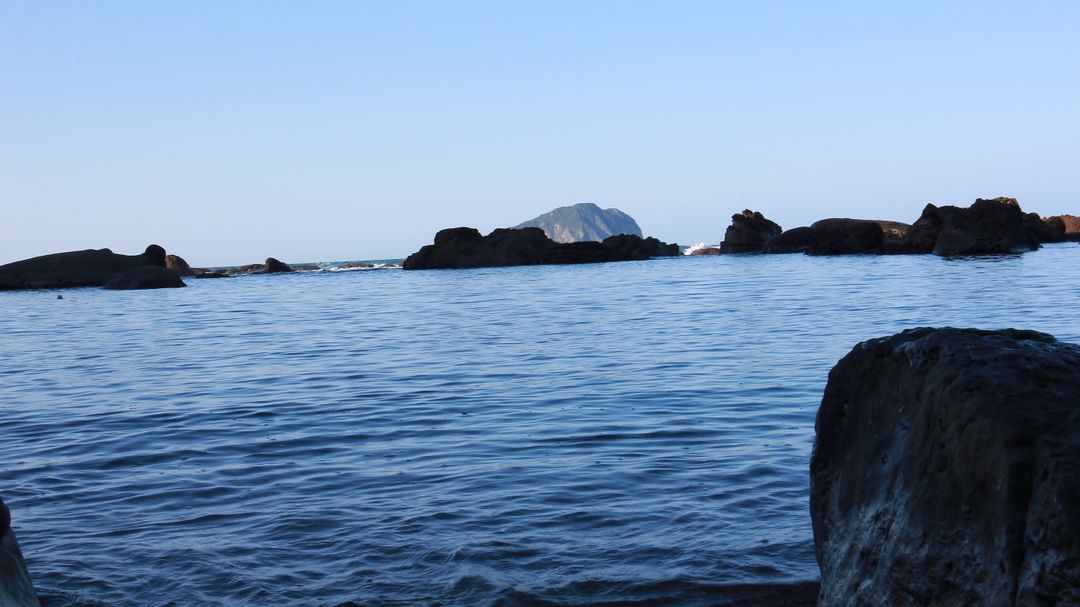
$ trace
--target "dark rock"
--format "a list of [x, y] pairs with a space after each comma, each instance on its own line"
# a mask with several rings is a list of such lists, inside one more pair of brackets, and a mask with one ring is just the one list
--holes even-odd
[[763, 250], [767, 253], [808, 253], [815, 241], [815, 235], [813, 230], [809, 227], [797, 227], [784, 232], [767, 242]]
[[165, 267], [165, 249], [156, 245], [149, 245], [142, 255], [118, 255], [107, 249], [75, 251], [41, 256], [0, 266], [0, 290], [25, 289], [44, 289], [101, 286], [118, 275], [141, 266]]
[[644, 239], [634, 236], [609, 238], [603, 242], [587, 241], [568, 243], [555, 243], [540, 228], [498, 229], [483, 237], [477, 229], [461, 227], [441, 230], [435, 235], [434, 244], [425, 246], [407, 258], [403, 264], [404, 269], [465, 268], [552, 264], [590, 263], [647, 259], [654, 255], [678, 254], [678, 245], [669, 245], [652, 238]]
[[1080, 348], [1033, 331], [920, 328], [859, 344], [832, 369], [816, 421], [816, 437], [811, 463], [811, 511], [816, 552], [821, 571], [821, 605], [1080, 605]]
[[515, 226], [516, 229], [534, 227], [542, 229], [549, 238], [556, 242], [565, 243], [585, 241], [602, 241], [609, 237], [622, 234], [643, 236], [642, 231], [634, 219], [625, 213], [615, 208], [603, 209], [592, 203], [583, 203], [561, 207]]
[[603, 246], [627, 257], [637, 257], [641, 259], [666, 256], [676, 256], [681, 255], [678, 244], [667, 244], [654, 237], [643, 238], [636, 235], [622, 234], [609, 237], [603, 240]]
[[634, 254], [627, 255], [607, 247], [601, 243], [590, 241], [581, 241], [583, 242], [561, 243], [548, 249], [543, 256], [542, 264], [574, 264], [599, 263], [648, 259]]
[[766, 243], [781, 234], [783, 230], [779, 225], [765, 218], [760, 212], [745, 210], [740, 213], [733, 215], [731, 224], [726, 230], [724, 239], [720, 246], [721, 253], [751, 253], [762, 252]]
[[834, 255], [876, 253], [880, 251], [884, 241], [884, 233], [882, 228], [877, 222], [873, 221], [843, 218], [831, 218], [815, 222], [810, 226], [813, 237], [811, 246], [807, 252], [812, 255]]
[[294, 270], [288, 265], [272, 257], [271, 258], [267, 258], [264, 264], [266, 273], [275, 273], [290, 272]]
[[720, 248], [716, 247], [707, 247], [703, 248], [696, 249], [690, 252], [690, 256], [704, 256], [719, 255], [724, 253]]
[[[1065, 223], [1061, 217], [1050, 217], [1041, 219], [1042, 227], [1035, 226], [1035, 230], [1039, 237], [1041, 243], [1049, 243], [1064, 242], [1066, 239], [1066, 227]], [[1026, 225], [1033, 219], [1038, 218], [1038, 214], [1033, 213], [1025, 215]]]
[[949, 206], [937, 207], [928, 203], [920, 217], [911, 227], [905, 239], [904, 246], [907, 251], [915, 253], [932, 253], [944, 256], [1013, 253], [1038, 249], [1039, 244], [1024, 226], [1023, 213], [1015, 199], [1007, 198], [978, 199], [968, 208]]
[[0, 498], [0, 604], [4, 607], [41, 607], [26, 566], [25, 560], [14, 531], [10, 527], [10, 511]]
[[178, 274], [170, 269], [157, 266], [141, 266], [122, 273], [112, 278], [103, 287], [112, 290], [135, 290], [142, 289], [175, 288], [186, 286]]
[[178, 255], [167, 255], [165, 258], [165, 267], [174, 271], [181, 276], [193, 276], [195, 273], [186, 261]]
[[1063, 233], [1063, 241], [1080, 241], [1080, 217], [1069, 215], [1060, 215], [1045, 218], [1043, 222], [1051, 222], [1060, 225]]

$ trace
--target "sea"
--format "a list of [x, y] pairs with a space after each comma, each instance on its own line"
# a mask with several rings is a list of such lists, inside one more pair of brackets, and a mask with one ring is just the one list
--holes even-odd
[[745, 255], [690, 256], [608, 264], [415, 271], [388, 266], [357, 271], [318, 271], [187, 281], [187, 288], [140, 291], [85, 289], [0, 293], [0, 486], [36, 586], [46, 606], [511, 606], [770, 604], [786, 591], [812, 599], [818, 574], [807, 504], [815, 417], [830, 368], [858, 342], [920, 326], [1034, 329], [1079, 343], [1080, 246], [1063, 242], [1026, 254], [982, 257]]

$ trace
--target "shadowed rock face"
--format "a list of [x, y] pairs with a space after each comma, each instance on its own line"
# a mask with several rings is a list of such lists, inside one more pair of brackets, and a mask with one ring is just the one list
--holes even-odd
[[4, 607], [41, 607], [26, 567], [25, 561], [14, 532], [10, 527], [10, 513], [4, 502], [0, 498], [0, 604]]
[[1024, 215], [1015, 199], [1009, 198], [978, 199], [968, 208], [949, 206], [937, 207], [928, 203], [920, 217], [911, 227], [906, 236], [904, 245], [907, 250], [914, 253], [933, 253], [941, 256], [1013, 253], [1038, 249], [1039, 242], [1024, 225]]
[[1044, 223], [1048, 224], [1054, 233], [1060, 233], [1061, 239], [1052, 242], [1069, 241], [1080, 241], [1080, 217], [1069, 215], [1060, 215], [1058, 216], [1053, 216], [1043, 219]]
[[779, 225], [767, 219], [759, 212], [752, 211], [748, 209], [732, 216], [732, 223], [727, 229], [720, 247], [720, 253], [752, 253], [761, 252], [767, 242], [781, 234], [783, 230]]
[[568, 264], [639, 260], [662, 255], [678, 255], [678, 246], [664, 243], [654, 238], [643, 239], [639, 236], [627, 235], [615, 236], [600, 242], [587, 241], [570, 243], [555, 243], [540, 228], [498, 229], [484, 237], [475, 228], [461, 227], [441, 230], [436, 234], [433, 245], [427, 245], [408, 257], [403, 264], [404, 269], [451, 269], [549, 264]]
[[181, 279], [179, 274], [173, 270], [157, 266], [141, 266], [122, 273], [112, 278], [103, 286], [107, 289], [114, 290], [130, 290], [186, 287], [185, 283]]
[[889, 225], [890, 235], [894, 235], [907, 225], [897, 222], [878, 221], [841, 218], [830, 218], [818, 221], [808, 227], [798, 227], [782, 233], [767, 242], [763, 250], [767, 253], [803, 253], [815, 255], [861, 254], [891, 252], [886, 250], [885, 231], [882, 226]]
[[1031, 331], [920, 328], [859, 344], [831, 370], [816, 424], [816, 438], [811, 463], [811, 510], [816, 552], [821, 571], [821, 605], [1080, 605], [1080, 347]]
[[46, 289], [101, 286], [122, 273], [144, 266], [166, 267], [166, 254], [164, 249], [157, 245], [149, 245], [142, 255], [118, 255], [107, 249], [75, 251], [41, 256], [0, 266], [0, 290], [27, 289]]
[[516, 229], [534, 227], [542, 229], [549, 238], [556, 242], [565, 243], [585, 241], [601, 241], [612, 236], [623, 234], [642, 236], [642, 231], [634, 219], [625, 213], [615, 208], [603, 209], [592, 203], [583, 203], [561, 207], [515, 226]]

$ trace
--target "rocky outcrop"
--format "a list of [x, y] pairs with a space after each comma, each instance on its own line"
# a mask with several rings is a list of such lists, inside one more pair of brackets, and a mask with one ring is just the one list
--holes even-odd
[[813, 239], [808, 253], [812, 255], [833, 255], [879, 253], [884, 242], [884, 233], [880, 225], [874, 221], [842, 218], [831, 218], [815, 222], [810, 227]]
[[859, 344], [832, 369], [816, 421], [816, 437], [811, 463], [811, 512], [816, 553], [821, 570], [821, 605], [1080, 605], [1080, 372], [1080, 346], [1061, 343], [1048, 335], [1030, 331], [920, 328]]
[[176, 272], [179, 276], [192, 276], [196, 273], [183, 258], [177, 255], [170, 254], [165, 256], [165, 267]]
[[620, 234], [603, 240], [602, 245], [625, 257], [630, 258], [646, 259], [654, 257], [675, 256], [680, 255], [679, 245], [665, 243], [654, 237], [643, 238], [635, 235]]
[[812, 229], [804, 226], [791, 229], [782, 233], [776, 237], [767, 242], [764, 248], [764, 252], [784, 254], [789, 253], [808, 253], [815, 242], [815, 235]]
[[783, 230], [780, 226], [764, 217], [761, 213], [747, 209], [732, 216], [732, 223], [726, 230], [724, 239], [720, 246], [720, 253], [755, 253], [762, 252], [767, 242], [781, 234]]
[[29, 575], [23, 555], [14, 532], [11, 528], [11, 520], [8, 508], [0, 497], [0, 605], [7, 607], [41, 607]]
[[1069, 215], [1059, 215], [1048, 217], [1043, 219], [1044, 223], [1048, 224], [1050, 230], [1057, 234], [1060, 234], [1060, 239], [1052, 242], [1071, 241], [1080, 241], [1080, 217]]
[[166, 254], [164, 249], [157, 245], [149, 245], [141, 255], [123, 255], [114, 253], [108, 249], [74, 251], [41, 256], [0, 266], [0, 290], [31, 289], [47, 289], [101, 286], [124, 272], [145, 266], [166, 267]]
[[612, 237], [600, 242], [585, 241], [569, 243], [555, 243], [540, 228], [498, 229], [483, 237], [475, 228], [461, 227], [441, 230], [436, 235], [433, 244], [425, 246], [407, 258], [402, 266], [406, 269], [451, 269], [549, 264], [568, 264], [639, 260], [662, 255], [678, 255], [678, 246], [664, 243], [654, 238], [643, 239], [637, 236], [627, 235]]
[[186, 287], [184, 283], [177, 272], [167, 268], [156, 266], [141, 266], [122, 273], [114, 277], [103, 285], [105, 289], [116, 290], [130, 290]]
[[944, 256], [1013, 253], [1038, 249], [1039, 243], [1025, 226], [1023, 214], [1016, 200], [1011, 198], [991, 199], [978, 199], [968, 208], [949, 206], [937, 207], [931, 203], [926, 206], [921, 216], [911, 227], [907, 234], [904, 244], [906, 251], [914, 253], [932, 253]]
[[615, 208], [603, 209], [592, 203], [583, 203], [561, 207], [515, 226], [517, 229], [533, 227], [542, 229], [549, 238], [556, 242], [565, 243], [584, 241], [602, 241], [609, 237], [621, 234], [643, 236], [642, 231], [634, 219], [625, 213]]
[[902, 225], [897, 222], [883, 222], [843, 218], [831, 218], [818, 221], [808, 227], [799, 227], [780, 234], [766, 243], [763, 250], [767, 253], [804, 253], [812, 255], [831, 255], [881, 253], [885, 244], [884, 232], [881, 223], [894, 223]]
[[261, 264], [251, 264], [230, 268], [224, 270], [225, 275], [232, 276], [252, 274], [265, 274], [290, 272], [294, 270], [288, 265], [276, 259], [271, 257]]

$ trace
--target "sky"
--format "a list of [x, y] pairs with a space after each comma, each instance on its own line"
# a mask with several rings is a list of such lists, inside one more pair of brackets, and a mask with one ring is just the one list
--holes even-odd
[[136, 254], [153, 241], [197, 266], [251, 263], [273, 256], [290, 263], [403, 257], [428, 243], [441, 228], [466, 225], [484, 231], [516, 224], [559, 206], [589, 201], [634, 216], [646, 234], [682, 244], [719, 242], [732, 214], [749, 207], [789, 228], [836, 216], [914, 221], [927, 203], [968, 205], [978, 197], [1012, 196], [1040, 215], [1080, 212], [1080, 2], [634, 2], [630, 1], [352, 2], [196, 1], [0, 2], [0, 263], [58, 251], [105, 247]]

